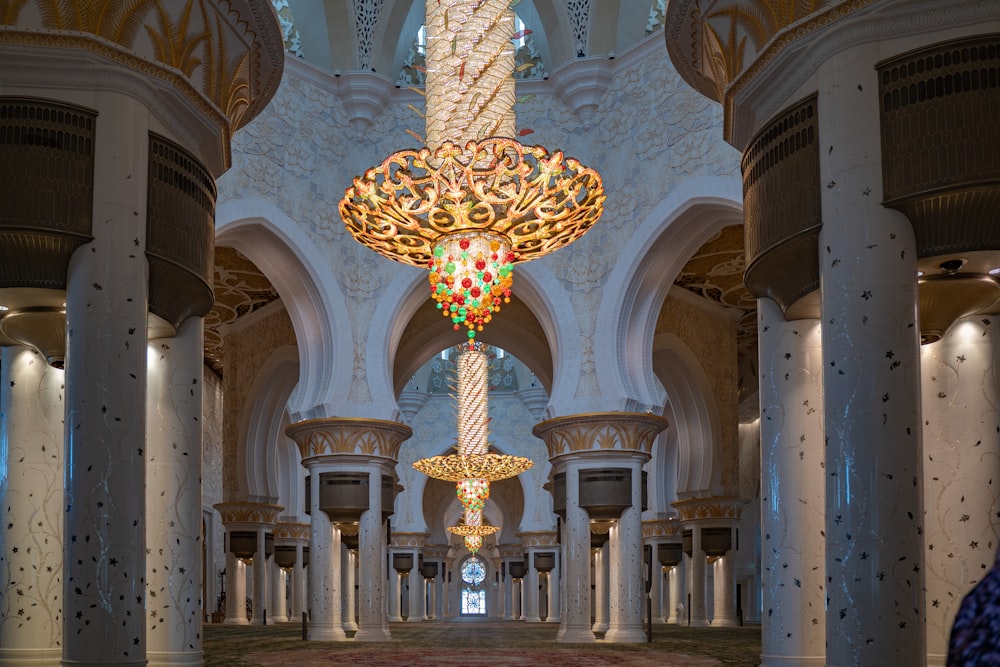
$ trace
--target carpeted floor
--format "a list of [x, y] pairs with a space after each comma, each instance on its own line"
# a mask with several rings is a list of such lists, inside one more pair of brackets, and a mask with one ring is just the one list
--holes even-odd
[[438, 667], [671, 667], [757, 667], [760, 659], [760, 628], [691, 628], [663, 625], [654, 626], [652, 644], [562, 644], [554, 641], [558, 628], [556, 624], [463, 619], [448, 621], [391, 624], [392, 641], [383, 643], [328, 642], [302, 642], [300, 625], [240, 626], [206, 625], [204, 635], [205, 667], [295, 666]]

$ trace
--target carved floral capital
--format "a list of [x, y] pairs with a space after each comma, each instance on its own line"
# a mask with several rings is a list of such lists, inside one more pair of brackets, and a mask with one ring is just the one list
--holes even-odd
[[531, 433], [545, 441], [550, 458], [568, 454], [596, 451], [637, 451], [649, 455], [656, 436], [668, 426], [668, 420], [655, 414], [622, 412], [604, 412], [573, 415], [555, 418], [537, 424]]
[[294, 440], [298, 446], [304, 463], [308, 458], [344, 454], [357, 454], [382, 457], [396, 461], [401, 443], [412, 435], [411, 428], [401, 423], [382, 420], [358, 418], [322, 418], [297, 422], [286, 429], [286, 434]]
[[522, 539], [522, 547], [525, 549], [537, 547], [552, 548], [556, 547], [558, 543], [557, 534], [553, 531], [534, 531], [532, 532], [526, 532], [518, 533], [518, 537]]
[[706, 519], [739, 519], [743, 508], [750, 501], [733, 497], [719, 496], [718, 497], [694, 498], [677, 501], [671, 504], [679, 511], [681, 522]]
[[642, 521], [642, 534], [644, 538], [653, 538], [660, 537], [677, 536], [682, 534], [682, 525], [680, 520], [676, 518], [668, 519], [646, 520]]
[[262, 503], [240, 502], [222, 502], [213, 506], [220, 514], [223, 524], [227, 526], [238, 523], [247, 524], [255, 524], [273, 526], [279, 514], [285, 509], [281, 506]]
[[294, 542], [309, 542], [311, 534], [311, 525], [307, 523], [291, 522], [279, 522], [274, 525], [273, 535], [276, 541], [283, 540]]

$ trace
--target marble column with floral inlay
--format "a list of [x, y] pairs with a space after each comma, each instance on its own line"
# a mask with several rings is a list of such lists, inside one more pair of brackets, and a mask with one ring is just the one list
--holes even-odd
[[762, 624], [762, 667], [820, 666], [825, 662], [825, 497], [823, 409], [823, 363], [820, 324], [818, 320], [785, 320], [778, 306], [771, 299], [758, 299], [758, 326], [760, 369], [761, 514]]
[[883, 206], [878, 81], [874, 64], [885, 56], [878, 43], [859, 44], [824, 63], [817, 72], [822, 224], [819, 237], [826, 452], [826, 664], [830, 667], [862, 665], [918, 665], [926, 660], [924, 585], [923, 511], [919, 335], [916, 310], [916, 244], [912, 225], [901, 213]]
[[183, 664], [200, 664], [202, 659], [201, 611], [202, 607], [202, 391], [204, 360], [203, 323], [201, 318], [191, 317], [182, 324], [174, 337], [150, 340], [147, 371], [146, 468], [147, 539], [148, 547], [146, 567], [147, 600], [146, 605], [147, 657], [150, 667]]
[[641, 515], [643, 502], [642, 493], [642, 465], [651, 458], [644, 452], [634, 452], [623, 457], [615, 455], [614, 466], [624, 466], [631, 476], [631, 505], [625, 508], [610, 532], [609, 547], [610, 564], [608, 584], [609, 596], [609, 627], [604, 639], [609, 642], [630, 643], [646, 642], [646, 633], [642, 621], [646, 606], [646, 598], [643, 563], [643, 540]]
[[63, 486], [63, 371], [49, 366], [41, 355], [24, 346], [0, 347], [0, 482], [0, 505], [5, 509], [0, 527], [0, 665], [58, 664], [62, 654]]
[[[344, 591], [342, 597], [342, 622], [345, 632], [357, 632], [357, 623], [355, 617], [356, 595], [356, 580], [357, 560], [355, 552], [344, 545], [342, 549], [342, 564], [344, 580]], [[390, 570], [389, 574], [390, 580], [394, 573]]]
[[[63, 575], [64, 594], [63, 660], [69, 664], [146, 665], [146, 513], [145, 509], [146, 427], [146, 343], [149, 287], [146, 239], [149, 112], [137, 99], [126, 95], [107, 93], [95, 130], [105, 138], [95, 144], [93, 240], [75, 251], [69, 263], [67, 278], [67, 342], [65, 383], [66, 421], [66, 488]], [[94, 642], [94, 628], [115, 628]]]
[[244, 561], [236, 556], [231, 550], [227, 550], [226, 557], [226, 596], [225, 600], [226, 606], [224, 624], [231, 625], [249, 625], [249, 620], [246, 613], [246, 565]]
[[[585, 507], [581, 505], [580, 486], [581, 470], [620, 467], [622, 463], [637, 458], [648, 460], [654, 439], [668, 425], [665, 419], [654, 414], [619, 412], [596, 412], [552, 418], [536, 425], [532, 433], [545, 441], [554, 475], [564, 475], [565, 495], [564, 557], [563, 614], [558, 641], [577, 642], [595, 640], [589, 614], [591, 606], [590, 575], [590, 518]], [[641, 563], [642, 555], [641, 517], [636, 515], [633, 528], [625, 542], [630, 548], [629, 554], [620, 554], [620, 558], [630, 563], [633, 557]], [[633, 501], [642, 488], [633, 475]], [[632, 507], [638, 511], [641, 505], [633, 503]]]
[[970, 317], [957, 321], [939, 341], [923, 346], [921, 351], [924, 463], [924, 499], [927, 516], [925, 537], [927, 640], [927, 665], [943, 666], [946, 661], [949, 632], [962, 599], [991, 568], [1000, 540], [1000, 365], [1000, 319], [988, 315]]
[[[358, 521], [358, 627], [354, 641], [387, 641], [391, 639], [388, 623], [386, 552], [386, 521], [393, 507], [383, 507], [383, 477], [393, 479], [400, 444], [413, 433], [405, 424], [377, 419], [328, 417], [294, 423], [286, 429], [286, 434], [296, 442], [304, 466], [323, 464], [339, 471], [367, 477], [368, 507], [361, 511]], [[313, 484], [313, 540], [317, 537], [318, 484]], [[310, 574], [316, 565], [318, 546], [312, 542]], [[338, 596], [335, 601], [340, 635], [344, 631], [339, 622], [341, 600]], [[337, 541], [337, 569], [340, 569], [339, 535]]]

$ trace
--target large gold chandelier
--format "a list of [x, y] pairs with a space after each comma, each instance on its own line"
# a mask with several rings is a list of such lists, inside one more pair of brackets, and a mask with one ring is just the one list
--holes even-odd
[[514, 39], [514, 16], [509, 0], [426, 0], [426, 147], [396, 152], [352, 182], [339, 206], [341, 215], [354, 238], [392, 260], [429, 268], [432, 297], [456, 330], [466, 326], [471, 340], [511, 296], [513, 264], [542, 256], [582, 236], [601, 215], [605, 196], [600, 174], [576, 160], [538, 146], [525, 146], [515, 139]]
[[414, 468], [430, 477], [456, 483], [456, 493], [464, 509], [462, 525], [448, 527], [449, 532], [463, 537], [465, 546], [474, 554], [482, 545], [483, 538], [497, 531], [500, 527], [482, 524], [482, 512], [489, 495], [490, 482], [509, 478], [528, 470], [534, 463], [529, 458], [488, 453], [488, 359], [482, 345], [470, 342], [462, 345], [456, 361], [457, 372], [456, 391], [458, 435], [456, 448], [457, 454], [420, 459], [413, 463]]

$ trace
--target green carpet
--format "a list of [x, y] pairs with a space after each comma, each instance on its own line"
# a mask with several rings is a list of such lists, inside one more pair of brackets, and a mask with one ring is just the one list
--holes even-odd
[[242, 626], [206, 625], [204, 629], [205, 667], [255, 667], [292, 664], [298, 667], [352, 665], [391, 667], [463, 667], [467, 666], [588, 667], [608, 666], [647, 667], [707, 667], [713, 665], [732, 667], [758, 667], [760, 658], [760, 628], [689, 628], [666, 625], [654, 625], [653, 644], [567, 644], [554, 642], [558, 627], [554, 624], [462, 619], [451, 621], [391, 624], [392, 641], [380, 643], [328, 642], [302, 642], [300, 625]]

